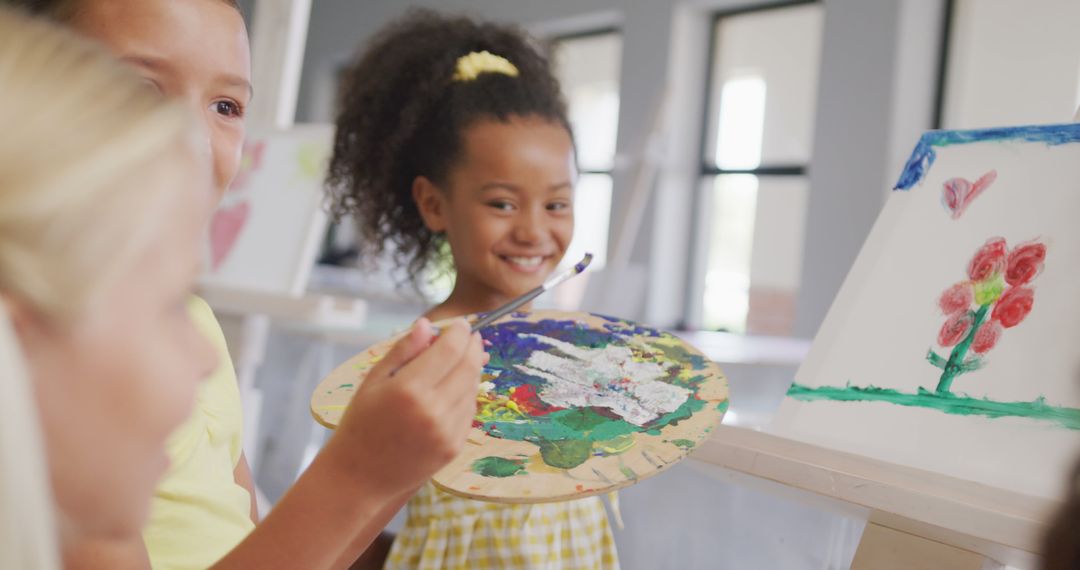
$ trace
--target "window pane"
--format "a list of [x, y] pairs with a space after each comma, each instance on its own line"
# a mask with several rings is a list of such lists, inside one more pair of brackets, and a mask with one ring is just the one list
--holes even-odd
[[[593, 254], [593, 259], [586, 274], [568, 281], [553, 291], [551, 295], [541, 297], [536, 304], [537, 308], [557, 308], [565, 310], [577, 310], [584, 296], [590, 272], [605, 268], [612, 194], [612, 176], [605, 174], [587, 174], [581, 176], [575, 189], [575, 219], [574, 236], [559, 268], [564, 269], [580, 261], [586, 252]], [[547, 301], [543, 297], [551, 297]]]
[[605, 174], [587, 174], [581, 176], [575, 189], [575, 226], [573, 239], [564, 258], [564, 265], [568, 266], [580, 261], [586, 252], [592, 253], [594, 257], [589, 269], [595, 270], [602, 269], [606, 263], [606, 257], [612, 196], [612, 176]]
[[611, 170], [615, 154], [619, 111], [619, 87], [622, 41], [621, 34], [613, 32], [554, 41], [552, 45], [552, 59], [555, 72], [568, 102], [570, 119], [574, 132], [580, 166], [583, 170], [604, 171]]
[[708, 250], [704, 282], [702, 324], [705, 328], [757, 334], [790, 335], [794, 316], [794, 301], [800, 278], [806, 205], [809, 185], [806, 176], [759, 176], [748, 174], [730, 174], [707, 178], [703, 203], [707, 209], [705, 234]]
[[943, 121], [945, 128], [973, 128], [1021, 124], [1069, 122], [1080, 103], [1080, 37], [1075, 28], [1080, 19], [1080, 3], [1075, 0], [956, 0], [950, 42]]
[[708, 134], [704, 160], [721, 168], [748, 169], [761, 165], [802, 165], [809, 161], [816, 101], [823, 12], [818, 3], [723, 17], [716, 24], [709, 102]]

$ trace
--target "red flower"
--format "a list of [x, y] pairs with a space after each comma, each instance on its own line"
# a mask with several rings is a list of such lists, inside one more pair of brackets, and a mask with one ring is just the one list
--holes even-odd
[[1046, 246], [1041, 243], [1031, 243], [1018, 246], [1009, 253], [1005, 275], [1006, 282], [1014, 287], [1026, 284], [1041, 272], [1046, 254]]
[[999, 339], [1003, 329], [997, 322], [989, 321], [980, 326], [975, 334], [972, 345], [972, 350], [978, 354], [984, 354], [993, 348]]
[[968, 312], [954, 314], [946, 321], [939, 332], [938, 343], [943, 347], [949, 347], [954, 346], [964, 339], [970, 331], [973, 324], [973, 316]]
[[974, 294], [972, 283], [968, 281], [964, 281], [956, 284], [945, 291], [939, 299], [939, 305], [944, 314], [949, 315], [968, 310], [974, 299]]
[[1012, 287], [998, 300], [992, 312], [992, 318], [1000, 323], [1004, 328], [1011, 328], [1021, 323], [1031, 311], [1033, 305], [1034, 291], [1025, 287]]
[[975, 255], [969, 264], [968, 275], [972, 281], [982, 281], [1002, 272], [1005, 267], [1007, 251], [1006, 241], [1001, 237], [989, 239]]

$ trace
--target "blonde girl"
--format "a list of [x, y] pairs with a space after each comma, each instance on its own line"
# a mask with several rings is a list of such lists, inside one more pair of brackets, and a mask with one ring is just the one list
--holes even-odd
[[210, 204], [210, 174], [187, 115], [170, 105], [100, 49], [57, 28], [0, 8], [0, 207], [0, 567], [7, 569], [56, 568], [64, 545], [89, 537], [109, 539], [138, 531], [146, 518], [151, 494], [165, 467], [165, 438], [188, 416], [198, 383], [217, 362], [210, 346], [188, 317], [187, 304], [198, 268], [197, 239]]

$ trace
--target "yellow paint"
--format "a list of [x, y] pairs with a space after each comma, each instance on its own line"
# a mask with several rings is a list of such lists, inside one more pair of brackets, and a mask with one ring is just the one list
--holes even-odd
[[542, 473], [561, 475], [565, 474], [566, 470], [549, 466], [544, 461], [540, 453], [538, 452], [528, 458], [527, 469], [529, 473], [544, 474]]
[[526, 418], [526, 415], [520, 409], [517, 404], [505, 396], [499, 395], [493, 395], [489, 393], [483, 393], [477, 396], [478, 409], [476, 419], [483, 422], [492, 421], [512, 421]]

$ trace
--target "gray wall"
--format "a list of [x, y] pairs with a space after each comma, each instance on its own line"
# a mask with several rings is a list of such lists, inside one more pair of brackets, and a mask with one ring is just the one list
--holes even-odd
[[[656, 195], [637, 235], [631, 259], [647, 269], [646, 306], [626, 308], [624, 316], [642, 318], [657, 326], [670, 326], [682, 320], [685, 305], [684, 284], [691, 247], [688, 228], [696, 185], [696, 144], [700, 136], [705, 53], [711, 12], [748, 6], [737, 0], [425, 0], [406, 3], [398, 0], [314, 0], [298, 112], [299, 121], [331, 121], [335, 73], [367, 38], [410, 5], [465, 12], [491, 19], [521, 23], [539, 35], [556, 35], [616, 24], [624, 33], [619, 132], [612, 232], [616, 231], [636, 160], [640, 158], [653, 116], [667, 84], [678, 81], [671, 91], [668, 147], [678, 154], [665, 157]], [[796, 334], [809, 338], [816, 332], [874, 220], [900, 163], [914, 144], [917, 134], [931, 125], [943, 0], [825, 0], [825, 29], [813, 155], [810, 166], [811, 186], [801, 292], [798, 296]]]
[[816, 128], [810, 172], [810, 189], [801, 287], [797, 302], [796, 335], [811, 338], [816, 332], [882, 206], [888, 188], [895, 183], [901, 165], [913, 148], [919, 133], [931, 127], [943, 9], [942, 2], [913, 0], [827, 0]]

